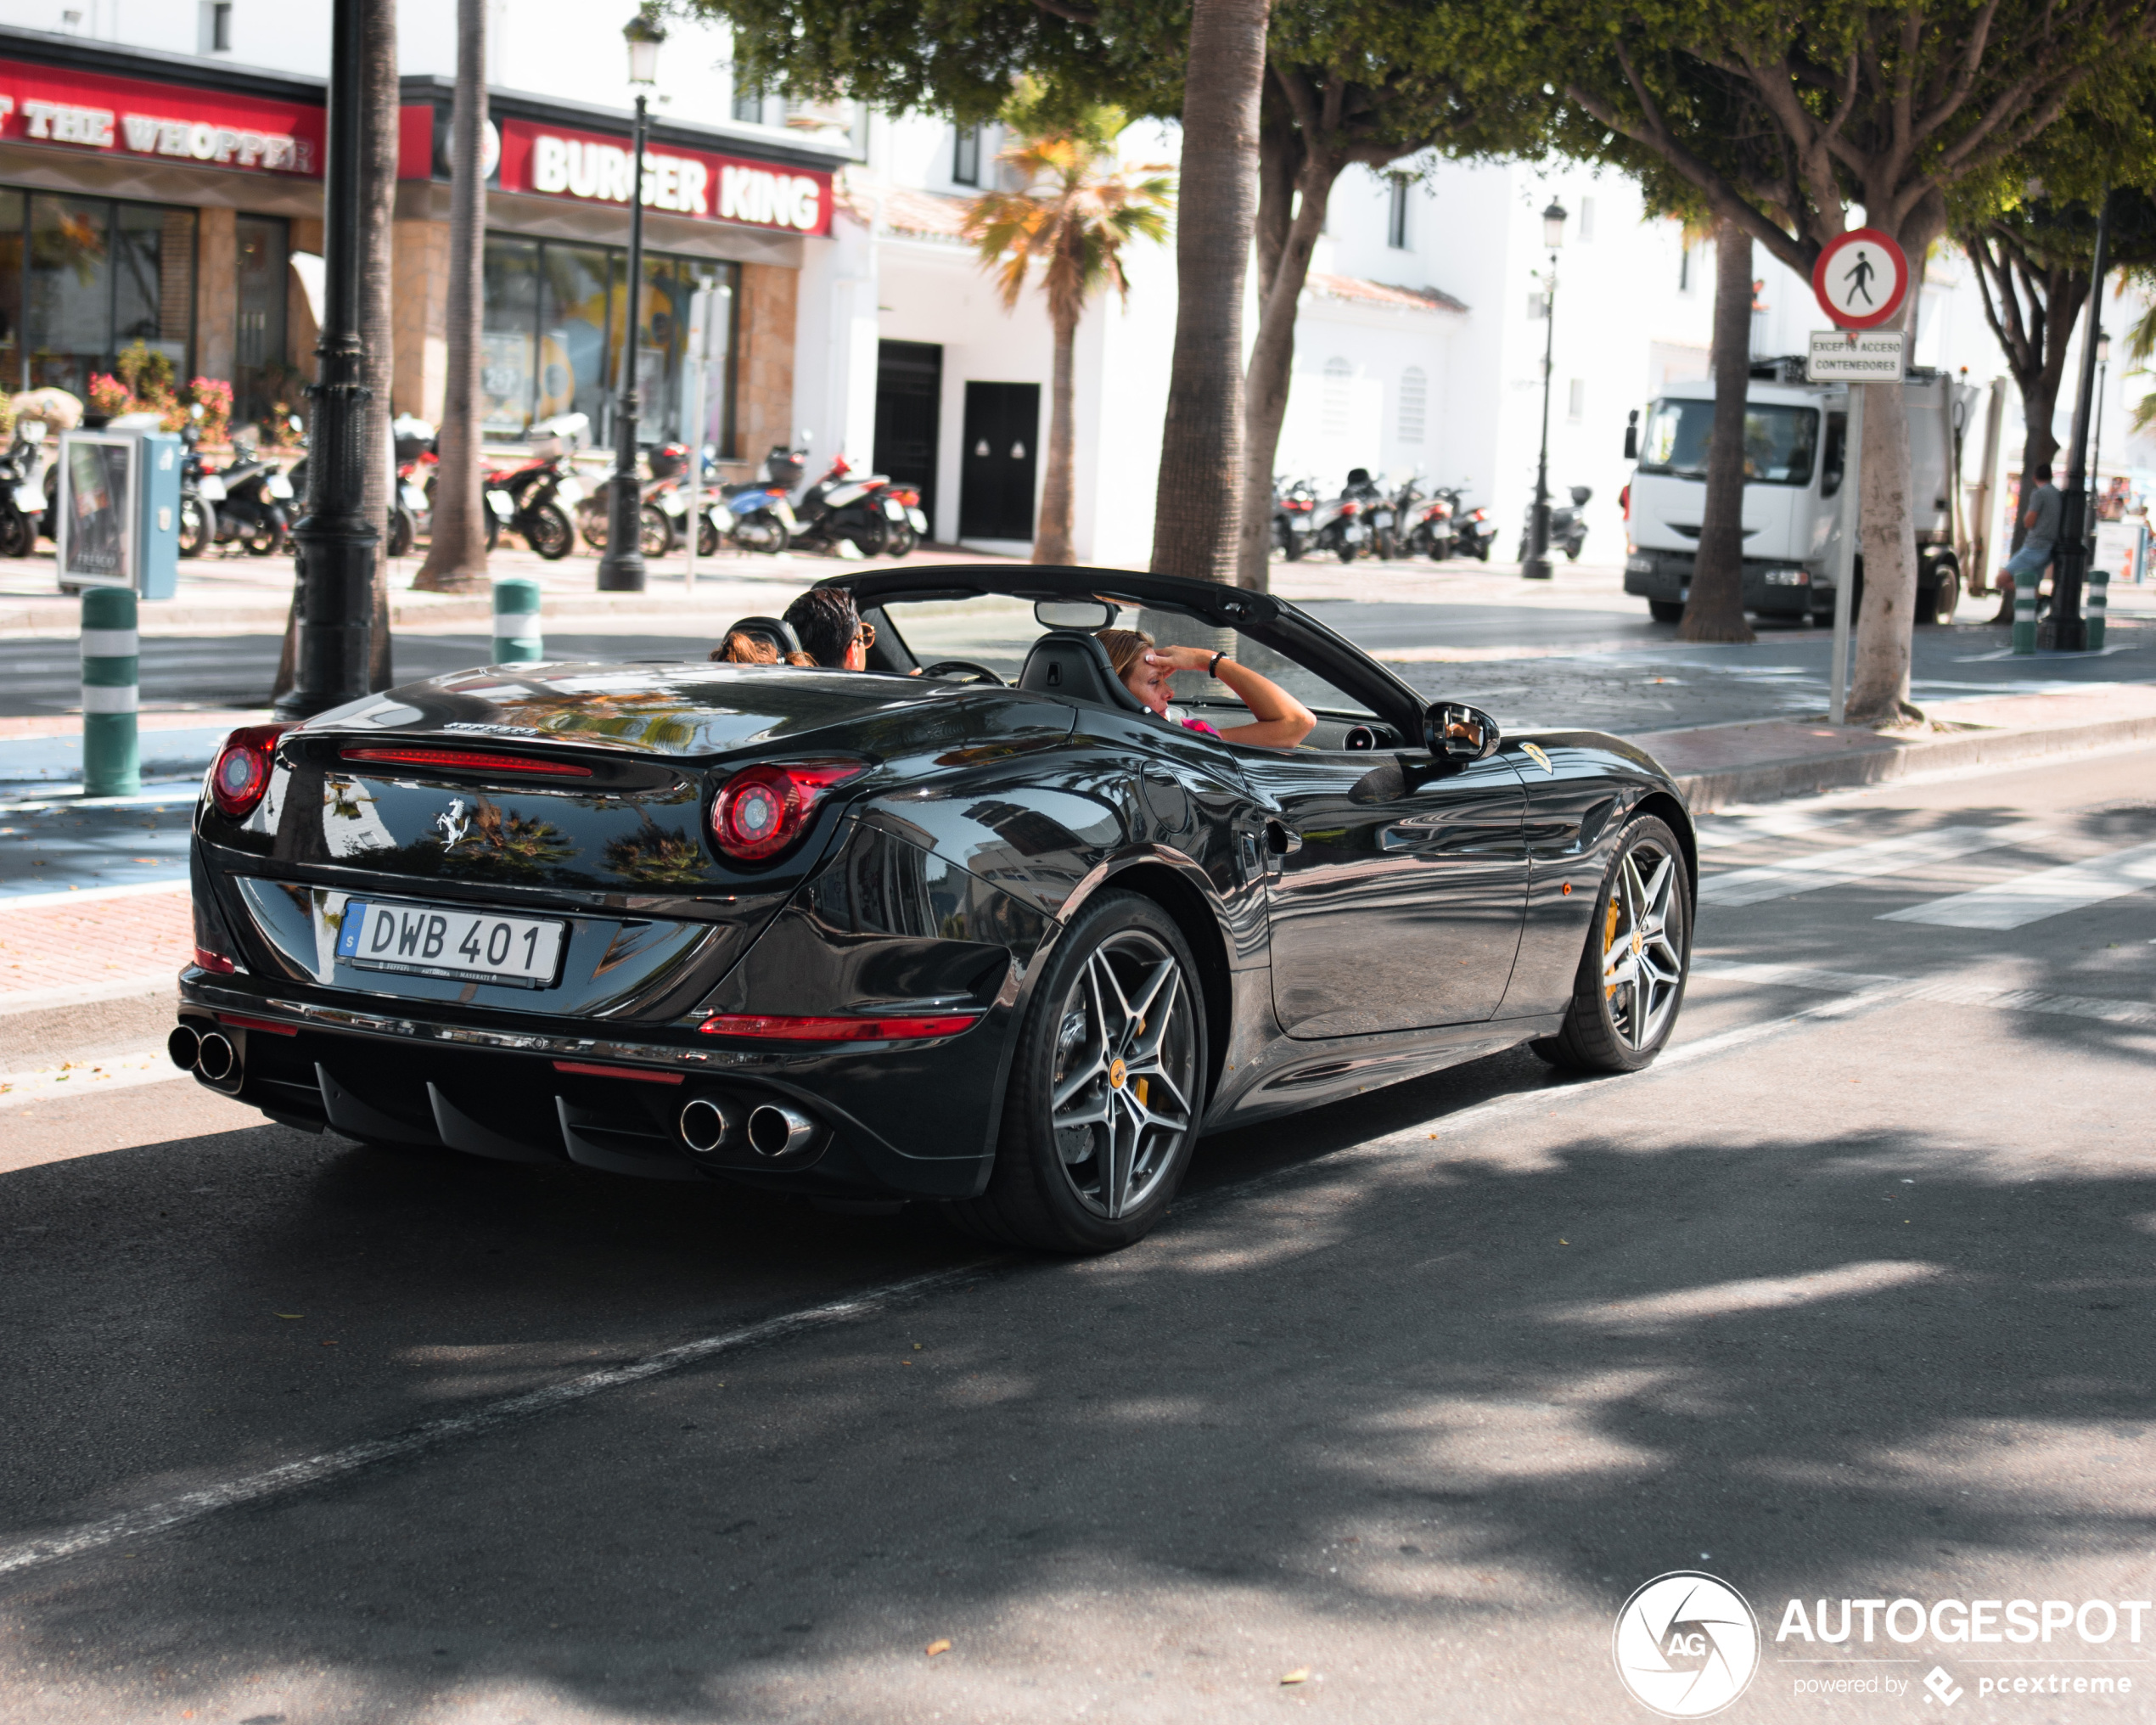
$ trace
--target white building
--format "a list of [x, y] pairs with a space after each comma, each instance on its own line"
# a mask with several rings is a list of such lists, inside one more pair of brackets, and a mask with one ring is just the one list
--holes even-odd
[[[968, 200], [997, 179], [999, 138], [925, 117], [796, 107], [737, 86], [723, 30], [678, 25], [661, 53], [654, 137], [711, 196], [647, 216], [649, 275], [636, 342], [653, 436], [703, 435], [745, 473], [772, 443], [809, 436], [816, 469], [837, 452], [921, 485], [938, 539], [1022, 551], [1036, 515], [1052, 346], [1036, 292], [1008, 312], [959, 232]], [[1543, 209], [1554, 197], [1568, 211], [1556, 295], [1547, 430], [1552, 492], [1590, 486], [1588, 559], [1620, 556], [1625, 422], [1666, 382], [1707, 374], [1715, 261], [1614, 173], [1434, 161], [1410, 183], [1355, 168], [1337, 188], [1299, 316], [1293, 389], [1276, 468], [1335, 489], [1351, 466], [1462, 486], [1492, 510], [1507, 556], [1532, 491], [1543, 411]], [[327, 67], [329, 0], [0, 0], [0, 385], [85, 376], [132, 338], [261, 394], [278, 370], [309, 368], [307, 317], [280, 260], [319, 247], [319, 165], [303, 149], [276, 172], [218, 158], [171, 162], [132, 149], [127, 126], [34, 132], [25, 99], [109, 114], [148, 87], [216, 137], [280, 114], [303, 144]], [[504, 149], [490, 197], [487, 330], [491, 430], [503, 436], [566, 404], [591, 409], [603, 435], [621, 368], [621, 199], [532, 171], [547, 138], [607, 151], [626, 141], [629, 96], [620, 31], [632, 4], [491, 0], [488, 75]], [[1126, 256], [1131, 298], [1091, 306], [1079, 331], [1075, 540], [1081, 558], [1133, 565], [1147, 558], [1176, 304], [1173, 247], [1138, 244]], [[398, 198], [397, 405], [430, 417], [440, 403], [446, 168], [438, 147], [454, 67], [454, 7], [405, 5], [401, 20], [407, 148]], [[39, 235], [85, 222], [139, 248], [160, 234], [150, 297], [136, 307], [116, 277], [101, 318], [38, 278]], [[1924, 284], [1915, 357], [1985, 383], [2003, 370], [1965, 259], [1942, 249]], [[1797, 353], [1820, 318], [1805, 284], [1757, 249], [1754, 352]], [[726, 329], [701, 428], [688, 424], [682, 330], [687, 293], [705, 284], [720, 295]], [[779, 177], [817, 219], [716, 195], [727, 174]], [[2156, 452], [2125, 440], [2126, 390], [2114, 378], [2102, 427], [2107, 472]], [[1127, 163], [1175, 162], [1176, 128], [1144, 124], [1122, 140]], [[2009, 406], [2004, 465], [2018, 461], [2018, 402]]]

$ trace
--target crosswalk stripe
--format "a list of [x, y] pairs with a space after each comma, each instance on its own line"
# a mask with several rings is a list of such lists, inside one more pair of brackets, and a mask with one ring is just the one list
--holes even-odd
[[2004, 930], [2156, 885], [2156, 843], [2151, 843], [1890, 912], [1878, 919], [1973, 930]]
[[1990, 827], [1955, 826], [1829, 850], [1783, 862], [1735, 870], [1704, 878], [1698, 895], [1701, 903], [1729, 906], [1749, 905], [1896, 873], [1990, 849], [2031, 840], [2048, 830], [2041, 822], [2023, 822]]

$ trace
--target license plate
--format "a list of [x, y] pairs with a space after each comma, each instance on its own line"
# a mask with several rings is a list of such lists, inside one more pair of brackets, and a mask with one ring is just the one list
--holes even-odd
[[586, 494], [585, 489], [581, 481], [572, 478], [564, 478], [559, 483], [556, 492], [557, 501], [565, 507], [573, 506], [582, 500]]
[[270, 475], [267, 481], [269, 495], [280, 500], [290, 500], [294, 495], [294, 491], [289, 477], [281, 473]]
[[198, 494], [203, 500], [212, 503], [225, 500], [227, 497], [226, 486], [221, 478], [206, 475], [198, 482]]
[[513, 499], [505, 491], [490, 490], [486, 494], [489, 509], [497, 517], [505, 521], [514, 519], [515, 507]]
[[1307, 518], [1300, 515], [1289, 517], [1289, 524], [1291, 531], [1299, 533], [1307, 533], [1311, 531], [1311, 523]]
[[550, 986], [557, 970], [566, 926], [560, 921], [502, 916], [452, 908], [347, 899], [336, 949], [337, 957], [357, 968], [418, 975], [481, 980], [536, 989]]
[[1344, 537], [1348, 542], [1357, 542], [1366, 537], [1367, 530], [1362, 525], [1358, 523], [1347, 525], [1344, 531]]
[[1628, 572], [1644, 574], [1649, 574], [1653, 571], [1654, 565], [1651, 558], [1636, 556], [1628, 559], [1625, 566]]
[[679, 517], [686, 512], [687, 505], [686, 499], [677, 492], [667, 492], [660, 494], [655, 501], [662, 512], [671, 517]]
[[14, 494], [15, 505], [19, 510], [27, 513], [42, 513], [45, 507], [45, 499], [42, 489], [35, 484], [25, 483], [17, 486]]
[[924, 512], [920, 509], [909, 507], [907, 511], [908, 521], [916, 532], [925, 537], [929, 531], [928, 520]]
[[1379, 512], [1373, 518], [1375, 526], [1380, 529], [1391, 526], [1393, 520], [1392, 515], [1387, 512]]

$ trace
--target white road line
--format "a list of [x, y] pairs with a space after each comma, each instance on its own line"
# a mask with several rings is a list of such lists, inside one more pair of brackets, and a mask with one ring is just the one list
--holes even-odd
[[0, 1019], [30, 1012], [44, 1012], [163, 992], [177, 1004], [177, 967], [104, 981], [33, 990], [0, 992]]
[[0, 911], [52, 907], [60, 904], [78, 905], [98, 901], [188, 891], [190, 882], [183, 873], [173, 878], [118, 885], [14, 894], [0, 893]]
[[1847, 824], [1855, 817], [1850, 814], [1821, 814], [1800, 809], [1724, 809], [1695, 822], [1695, 835], [1701, 848], [1713, 849], [1738, 846], [1771, 837], [1798, 837]]
[[2156, 842], [1888, 913], [1879, 919], [1973, 930], [2005, 930], [2156, 885]]
[[1708, 876], [1701, 883], [1698, 896], [1703, 904], [1743, 906], [1886, 875], [2000, 846], [2028, 842], [2051, 830], [2047, 823], [2030, 821], [1992, 827], [1953, 826], [1826, 851], [1782, 862]]
[[1833, 992], [1850, 992], [1904, 980], [1889, 976], [1820, 969], [1792, 964], [1720, 959], [1694, 956], [1691, 973], [1693, 978], [1711, 980], [1743, 981]]
[[665, 1349], [632, 1362], [486, 1404], [468, 1413], [429, 1420], [390, 1436], [365, 1441], [262, 1470], [104, 1519], [0, 1548], [0, 1575], [12, 1574], [203, 1518], [219, 1511], [337, 1478], [451, 1441], [478, 1436], [508, 1424], [733, 1352], [785, 1339], [817, 1327], [876, 1315], [899, 1303], [958, 1284], [981, 1273], [983, 1260], [963, 1267], [893, 1282], [861, 1294]]

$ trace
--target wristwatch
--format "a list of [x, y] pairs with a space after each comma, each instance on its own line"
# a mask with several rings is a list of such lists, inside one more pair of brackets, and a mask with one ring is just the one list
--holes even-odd
[[1207, 675], [1211, 677], [1216, 675], [1219, 663], [1229, 655], [1223, 650], [1215, 653], [1208, 666]]

